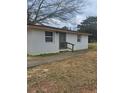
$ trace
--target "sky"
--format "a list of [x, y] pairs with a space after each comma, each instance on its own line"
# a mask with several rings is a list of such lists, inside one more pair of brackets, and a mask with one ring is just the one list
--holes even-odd
[[81, 21], [87, 18], [85, 17], [92, 16], [97, 16], [97, 0], [87, 0], [87, 6], [85, 6], [85, 9], [82, 9], [83, 13], [84, 14], [77, 14], [75, 18], [72, 19], [72, 23], [66, 22], [66, 23], [56, 20], [55, 19], [56, 23], [59, 23], [54, 25], [52, 23], [52, 26], [58, 27], [62, 28], [60, 27], [66, 26], [72, 29], [72, 30], [76, 30], [77, 25], [81, 23], [79, 22], [83, 22]]
[[[97, 0], [87, 0], [88, 2], [87, 1], [88, 4], [83, 11], [85, 12], [81, 15], [77, 15], [76, 18], [76, 24], [80, 23], [81, 21], [85, 19], [86, 19], [87, 16], [96, 16], [97, 14]], [[82, 20], [80, 20], [81, 18]]]

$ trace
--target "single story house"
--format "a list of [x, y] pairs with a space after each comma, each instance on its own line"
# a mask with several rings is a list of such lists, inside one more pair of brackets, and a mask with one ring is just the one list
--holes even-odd
[[70, 51], [86, 49], [88, 48], [88, 35], [90, 35], [86, 33], [82, 33], [75, 31], [65, 30], [58, 28], [42, 25], [28, 25], [27, 28], [27, 53], [30, 55], [36, 55], [52, 53], [56, 53], [62, 51]]

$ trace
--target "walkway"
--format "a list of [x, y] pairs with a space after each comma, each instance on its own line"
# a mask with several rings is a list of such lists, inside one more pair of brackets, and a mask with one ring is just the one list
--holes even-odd
[[27, 65], [28, 69], [30, 67], [38, 66], [39, 65], [48, 63], [53, 62], [60, 61], [74, 56], [74, 57], [80, 54], [87, 52], [86, 50], [79, 50], [81, 51], [69, 52], [64, 52], [57, 54], [47, 56], [43, 56], [29, 57], [27, 59]]

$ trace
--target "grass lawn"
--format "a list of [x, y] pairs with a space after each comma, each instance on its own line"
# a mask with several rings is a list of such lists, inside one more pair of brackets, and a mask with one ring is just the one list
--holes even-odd
[[96, 56], [97, 58], [96, 49], [96, 43], [92, 44], [89, 44], [89, 48], [87, 52], [83, 54], [77, 55], [74, 57], [67, 59], [63, 60], [60, 62], [55, 62], [38, 66], [33, 68], [29, 68], [28, 71], [27, 80], [28, 86], [28, 93], [96, 93], [96, 77], [97, 71], [96, 73], [97, 67], [97, 63]]

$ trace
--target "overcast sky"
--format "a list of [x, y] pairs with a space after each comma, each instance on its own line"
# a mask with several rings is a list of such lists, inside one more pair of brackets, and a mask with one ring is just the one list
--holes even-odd
[[52, 26], [60, 27], [67, 26], [73, 28], [71, 29], [75, 29], [76, 28], [78, 24], [80, 24], [81, 21], [85, 19], [87, 18], [85, 17], [92, 16], [97, 16], [97, 0], [87, 0], [87, 6], [85, 7], [86, 8], [81, 10], [85, 13], [81, 14], [77, 14], [75, 18], [71, 20], [73, 20], [73, 23], [69, 23], [68, 21], [68, 23], [64, 23], [56, 20], [57, 23], [60, 23], [57, 25], [58, 24]]
[[[86, 7], [85, 6], [85, 10], [81, 10], [85, 12], [81, 15], [77, 15], [76, 22], [77, 24], [81, 22], [83, 20], [86, 19], [87, 16], [96, 16], [97, 14], [97, 0], [87, 0], [87, 4], [88, 3]], [[82, 20], [80, 20], [81, 18]]]

